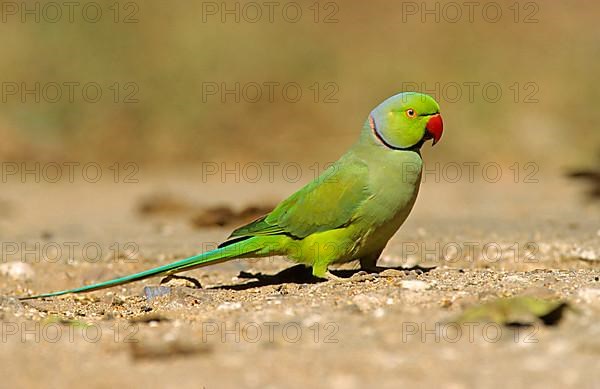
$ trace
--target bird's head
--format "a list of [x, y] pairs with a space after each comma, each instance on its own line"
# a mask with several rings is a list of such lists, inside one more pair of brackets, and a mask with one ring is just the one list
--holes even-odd
[[389, 98], [376, 107], [369, 115], [368, 122], [372, 132], [379, 142], [389, 148], [398, 150], [419, 148], [426, 140], [433, 139], [433, 146], [439, 141], [443, 132], [443, 122], [439, 110], [439, 104], [429, 95], [413, 92], [404, 92]]

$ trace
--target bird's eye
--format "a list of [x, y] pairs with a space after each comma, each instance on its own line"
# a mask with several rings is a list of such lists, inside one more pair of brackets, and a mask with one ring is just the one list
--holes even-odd
[[417, 116], [417, 115], [414, 109], [411, 108], [406, 111], [406, 115], [410, 118], [413, 118]]

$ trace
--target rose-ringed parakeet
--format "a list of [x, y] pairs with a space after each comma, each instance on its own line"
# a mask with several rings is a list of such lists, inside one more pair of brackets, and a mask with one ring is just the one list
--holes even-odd
[[328, 265], [358, 260], [363, 268], [373, 268], [386, 244], [406, 219], [416, 199], [420, 184], [422, 162], [420, 150], [425, 141], [433, 138], [433, 144], [439, 141], [443, 131], [443, 125], [438, 103], [428, 95], [407, 91], [390, 97], [375, 108], [367, 117], [358, 140], [341, 158], [314, 180], [279, 204], [271, 213], [233, 231], [228, 240], [214, 250], [149, 270], [88, 286], [23, 298], [30, 299], [93, 291], [161, 275], [165, 276], [237, 258], [250, 258], [283, 255], [298, 263], [312, 267], [313, 276], [327, 279], [336, 278], [328, 272]]

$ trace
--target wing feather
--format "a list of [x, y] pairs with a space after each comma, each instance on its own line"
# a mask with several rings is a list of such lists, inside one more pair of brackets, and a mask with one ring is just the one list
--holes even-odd
[[237, 229], [231, 234], [230, 238], [284, 234], [300, 239], [315, 233], [339, 228], [352, 222], [356, 209], [369, 197], [368, 184], [368, 167], [361, 161], [350, 161], [342, 159], [327, 169], [323, 174], [279, 204], [271, 213]]

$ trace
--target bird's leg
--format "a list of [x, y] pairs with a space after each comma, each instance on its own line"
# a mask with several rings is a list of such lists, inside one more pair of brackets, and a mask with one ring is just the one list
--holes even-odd
[[380, 256], [381, 252], [381, 251], [377, 252], [377, 253], [369, 255], [362, 257], [359, 259], [360, 263], [360, 268], [365, 271], [369, 273], [378, 273], [381, 269], [377, 266], [377, 262]]
[[355, 279], [350, 277], [344, 278], [346, 277], [340, 277], [333, 274], [328, 270], [327, 264], [324, 265], [320, 264], [314, 264], [313, 267], [313, 276], [330, 281], [342, 282], [355, 281]]
[[319, 278], [324, 279], [328, 279], [327, 274], [329, 273], [328, 269], [328, 265], [327, 263], [317, 262], [319, 263], [314, 263], [312, 266], [312, 272], [313, 276]]
[[329, 281], [346, 281], [350, 278], [343, 278], [335, 275], [331, 273], [328, 269], [328, 262], [318, 262], [312, 265], [312, 272], [313, 276], [318, 278], [325, 279]]

